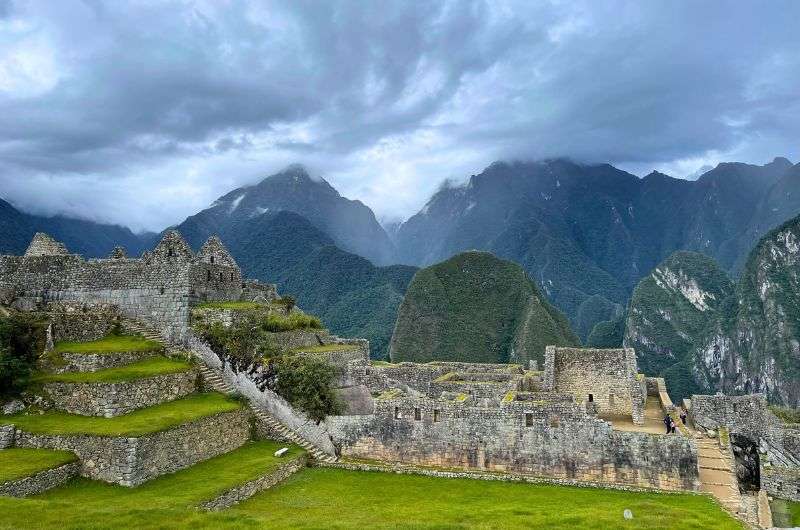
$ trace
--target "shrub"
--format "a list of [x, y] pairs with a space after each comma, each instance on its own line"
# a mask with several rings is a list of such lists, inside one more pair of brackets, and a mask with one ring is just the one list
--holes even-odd
[[796, 409], [787, 407], [775, 406], [770, 406], [769, 408], [773, 414], [774, 414], [785, 423], [800, 423], [800, 409]]
[[265, 317], [264, 324], [265, 330], [271, 332], [280, 332], [297, 330], [302, 329], [323, 329], [320, 319], [314, 316], [299, 312], [295, 312], [288, 315], [270, 314]]
[[319, 423], [328, 415], [335, 415], [341, 413], [342, 407], [335, 393], [332, 385], [336, 374], [335, 368], [320, 359], [298, 355], [285, 355], [272, 360], [270, 364], [274, 367], [276, 376], [275, 391], [293, 405], [301, 409], [313, 419]]
[[44, 348], [45, 333], [44, 332], [45, 324], [31, 315], [14, 313], [7, 317], [0, 317], [0, 396], [9, 397], [17, 395], [28, 383], [35, 366], [38, 355]]

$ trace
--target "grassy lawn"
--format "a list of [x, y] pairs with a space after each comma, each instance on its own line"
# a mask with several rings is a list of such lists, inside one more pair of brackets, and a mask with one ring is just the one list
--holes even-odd
[[0, 424], [5, 423], [15, 424], [19, 429], [29, 432], [43, 434], [88, 434], [102, 436], [138, 436], [166, 430], [172, 427], [207, 416], [240, 409], [242, 405], [238, 402], [218, 393], [203, 393], [132, 412], [128, 414], [112, 418], [80, 416], [56, 411], [51, 411], [44, 414], [18, 415], [0, 418]]
[[273, 456], [275, 450], [288, 445], [267, 441], [249, 443], [233, 452], [202, 462], [188, 469], [160, 477], [134, 489], [83, 479], [75, 479], [67, 485], [32, 498], [20, 499], [0, 497], [0, 528], [118, 529], [123, 528], [264, 528], [264, 519], [226, 512], [208, 513], [195, 508], [198, 504], [211, 499], [230, 488], [253, 479], [303, 454], [302, 448], [289, 445], [290, 451], [280, 459]]
[[[708, 498], [692, 495], [666, 495], [594, 489], [439, 478], [314, 468], [301, 471], [282, 484], [228, 510], [217, 513], [205, 513], [193, 507], [229, 488], [255, 477], [259, 470], [288, 461], [290, 456], [277, 460], [271, 454], [283, 444], [258, 442], [171, 475], [166, 475], [135, 489], [78, 479], [65, 486], [28, 499], [0, 498], [0, 528], [234, 528], [532, 528], [558, 528], [739, 529], [743, 528]], [[631, 521], [624, 520], [622, 514], [627, 507], [635, 516]]]
[[79, 383], [113, 383], [129, 381], [149, 377], [184, 372], [191, 368], [191, 364], [186, 361], [161, 357], [153, 357], [126, 366], [91, 372], [80, 372], [57, 374], [43, 374], [36, 377], [34, 381], [43, 383], [54, 382]]
[[[652, 493], [635, 493], [587, 488], [493, 482], [465, 479], [450, 479], [371, 472], [352, 472], [341, 470], [314, 468], [294, 476], [277, 488], [259, 494], [230, 511], [267, 516], [272, 527], [313, 528], [531, 528], [708, 528], [743, 528], [708, 498], [692, 495], [667, 495]], [[632, 510], [634, 518], [628, 522], [622, 518], [625, 508]]]
[[339, 351], [350, 351], [359, 349], [357, 345], [347, 344], [329, 344], [327, 345], [321, 345], [295, 348], [289, 351], [292, 353], [325, 353]]
[[54, 468], [76, 460], [76, 456], [72, 452], [41, 449], [15, 448], [0, 450], [0, 484], [29, 476], [41, 471]]
[[193, 307], [200, 309], [217, 309], [240, 310], [258, 309], [264, 307], [264, 305], [256, 302], [238, 301], [219, 301], [215, 302], [206, 302], [199, 304]]
[[60, 342], [56, 344], [53, 351], [57, 353], [103, 353], [126, 352], [153, 352], [160, 351], [164, 346], [160, 343], [155, 341], [151, 341], [138, 336], [119, 336], [111, 335], [98, 340], [87, 342]]

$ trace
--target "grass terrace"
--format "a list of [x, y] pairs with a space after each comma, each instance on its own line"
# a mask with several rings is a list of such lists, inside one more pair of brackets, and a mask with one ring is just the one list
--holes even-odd
[[182, 424], [220, 413], [234, 411], [242, 408], [241, 403], [219, 393], [201, 393], [177, 400], [138, 410], [125, 415], [109, 418], [82, 416], [56, 411], [50, 411], [44, 414], [22, 414], [0, 418], [0, 423], [14, 424], [17, 428], [31, 433], [64, 435], [81, 434], [100, 436], [125, 436], [136, 437], [167, 430]]
[[[740, 525], [709, 498], [702, 495], [642, 493], [586, 488], [456, 479], [320, 468], [303, 469], [283, 483], [225, 511], [208, 514], [194, 507], [228, 489], [258, 476], [263, 469], [289, 462], [290, 455], [277, 459], [271, 455], [284, 444], [257, 442], [175, 473], [164, 476], [133, 489], [80, 479], [32, 498], [24, 499], [0, 498], [0, 528], [28, 529], [37, 528], [85, 529], [140, 528], [225, 528], [240, 529], [273, 528], [335, 529], [366, 528], [388, 529], [393, 528], [437, 529], [448, 528], [649, 529], [743, 529]], [[633, 512], [633, 520], [622, 519], [625, 508]], [[290, 453], [301, 454], [296, 447]]]
[[204, 302], [196, 305], [194, 308], [201, 309], [210, 309], [233, 310], [251, 310], [265, 307], [263, 304], [255, 302], [243, 301], [217, 301], [213, 302]]
[[299, 312], [294, 312], [288, 315], [283, 315], [271, 313], [264, 318], [264, 329], [269, 332], [281, 332], [299, 330], [315, 330], [324, 329], [320, 319], [314, 316]]
[[72, 452], [41, 449], [17, 448], [0, 449], [0, 484], [30, 476], [42, 471], [55, 468], [74, 461], [78, 458]]
[[101, 339], [88, 342], [60, 342], [55, 345], [53, 353], [74, 353], [97, 354], [120, 352], [157, 352], [162, 350], [163, 346], [160, 342], [148, 340], [139, 336], [110, 335]]
[[69, 383], [117, 383], [157, 376], [185, 372], [193, 366], [187, 361], [162, 357], [153, 357], [126, 366], [102, 370], [95, 372], [74, 372], [59, 374], [42, 374], [35, 377], [35, 382], [42, 383], [60, 382]]
[[773, 522], [776, 527], [800, 527], [800, 502], [796, 502], [775, 498], [770, 504], [773, 517]]

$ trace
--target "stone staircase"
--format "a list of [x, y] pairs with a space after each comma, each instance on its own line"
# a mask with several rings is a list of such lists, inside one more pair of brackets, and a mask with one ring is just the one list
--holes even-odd
[[[282, 437], [302, 447], [316, 460], [328, 463], [337, 462], [337, 458], [321, 450], [302, 436], [286, 426], [269, 413], [261, 408], [250, 404], [251, 409], [255, 416], [273, 431]], [[206, 365], [202, 360], [198, 358], [198, 368], [206, 384], [218, 392], [230, 395], [236, 393], [235, 389], [223, 379], [221, 375]], [[128, 330], [141, 335], [149, 340], [163, 342], [163, 338], [156, 332], [141, 322], [124, 317], [122, 324]]]
[[707, 492], [714, 496], [724, 508], [741, 519], [747, 515], [741, 512], [742, 508], [742, 499], [734, 469], [733, 456], [729, 450], [723, 451], [717, 438], [709, 438], [699, 433], [694, 434], [698, 450], [698, 462], [701, 491]]

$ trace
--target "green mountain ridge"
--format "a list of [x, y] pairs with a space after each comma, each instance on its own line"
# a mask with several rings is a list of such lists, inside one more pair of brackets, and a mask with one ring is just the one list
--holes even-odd
[[763, 393], [774, 403], [797, 407], [800, 403], [800, 215], [767, 233], [750, 252], [738, 282], [734, 283], [714, 260], [697, 253], [677, 252], [661, 264], [637, 286], [629, 306], [624, 345], [636, 348], [641, 368], [649, 375], [664, 375], [674, 398], [686, 397], [694, 392]]
[[435, 360], [498, 363], [514, 362], [525, 363], [530, 359], [535, 359], [542, 363], [545, 345], [576, 345], [580, 342], [571, 330], [565, 317], [546, 300], [535, 284], [518, 264], [502, 260], [487, 252], [472, 251], [459, 254], [441, 263], [419, 270], [411, 282], [398, 312], [397, 321], [390, 345], [390, 357], [393, 362], [409, 361], [424, 362]]

